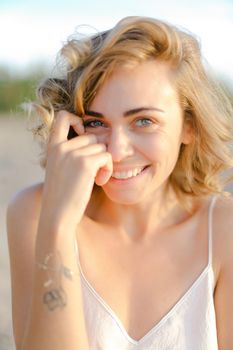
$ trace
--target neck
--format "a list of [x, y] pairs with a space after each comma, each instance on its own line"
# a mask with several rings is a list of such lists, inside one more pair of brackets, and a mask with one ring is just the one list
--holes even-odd
[[131, 241], [149, 238], [152, 235], [178, 223], [188, 217], [187, 214], [181, 207], [174, 192], [170, 189], [160, 191], [154, 194], [153, 197], [147, 199], [139, 203], [132, 205], [119, 204], [110, 200], [101, 189], [98, 189], [96, 193], [92, 196], [87, 212], [87, 216], [91, 217], [95, 221], [101, 224], [111, 226], [121, 237], [125, 241]]

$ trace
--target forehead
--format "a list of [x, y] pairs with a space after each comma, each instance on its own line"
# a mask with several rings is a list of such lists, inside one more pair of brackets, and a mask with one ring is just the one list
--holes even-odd
[[120, 106], [123, 102], [127, 108], [133, 108], [137, 105], [144, 105], [146, 104], [151, 105], [155, 103], [167, 103], [172, 99], [177, 100], [177, 93], [172, 83], [172, 71], [168, 63], [154, 60], [150, 60], [137, 64], [132, 68], [124, 67], [116, 69], [108, 79], [103, 84], [99, 89], [95, 97], [90, 106], [93, 109], [105, 107], [110, 104], [116, 106]]

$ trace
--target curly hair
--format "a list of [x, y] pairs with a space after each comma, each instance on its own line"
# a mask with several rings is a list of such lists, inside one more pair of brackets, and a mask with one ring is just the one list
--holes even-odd
[[[60, 51], [60, 57], [65, 61], [65, 69], [61, 78], [49, 78], [40, 84], [37, 90], [37, 100], [30, 104], [39, 117], [39, 124], [32, 129], [34, 135], [39, 136], [42, 149], [40, 163], [42, 167], [46, 167], [46, 161], [47, 147], [52, 124], [56, 117], [56, 112], [60, 110], [66, 110], [80, 116], [84, 115], [85, 111], [93, 100], [98, 90], [110, 75], [119, 67], [130, 67], [150, 59], [167, 61], [175, 73], [174, 83], [179, 95], [185, 119], [191, 123], [195, 134], [194, 142], [187, 145], [181, 144], [178, 160], [174, 169], [169, 178], [169, 183], [174, 190], [179, 200], [184, 203], [189, 196], [203, 196], [216, 193], [226, 194], [223, 189], [225, 183], [222, 176], [224, 170], [232, 168], [233, 164], [232, 155], [233, 126], [232, 119], [232, 105], [220, 85], [211, 77], [204, 65], [198, 40], [186, 30], [178, 28], [163, 21], [146, 17], [128, 17], [123, 19], [111, 29], [82, 39], [74, 38], [69, 39]], [[70, 132], [67, 139], [75, 136]]]

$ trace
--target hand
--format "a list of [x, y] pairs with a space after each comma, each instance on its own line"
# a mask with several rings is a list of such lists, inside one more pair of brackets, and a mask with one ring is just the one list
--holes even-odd
[[[67, 223], [74, 223], [76, 226], [80, 221], [84, 213], [92, 193], [94, 183], [101, 186], [105, 184], [111, 176], [112, 172], [112, 159], [110, 153], [106, 152], [106, 144], [97, 143], [96, 135], [90, 134], [85, 134], [84, 126], [80, 117], [65, 111], [59, 111], [53, 126], [48, 146], [46, 173], [43, 194], [43, 205], [49, 213], [52, 222], [60, 222], [64, 218]], [[70, 128], [71, 125], [79, 136], [67, 140], [67, 136]]]

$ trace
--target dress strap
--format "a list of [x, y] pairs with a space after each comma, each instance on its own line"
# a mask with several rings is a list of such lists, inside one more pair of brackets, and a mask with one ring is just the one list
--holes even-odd
[[217, 196], [214, 196], [211, 200], [209, 205], [208, 216], [208, 265], [212, 265], [212, 253], [213, 243], [212, 245], [213, 237], [212, 239], [213, 231], [213, 212], [214, 206], [216, 202]]
[[75, 253], [77, 257], [77, 261], [79, 265], [79, 252], [77, 239], [75, 239], [74, 242]]

